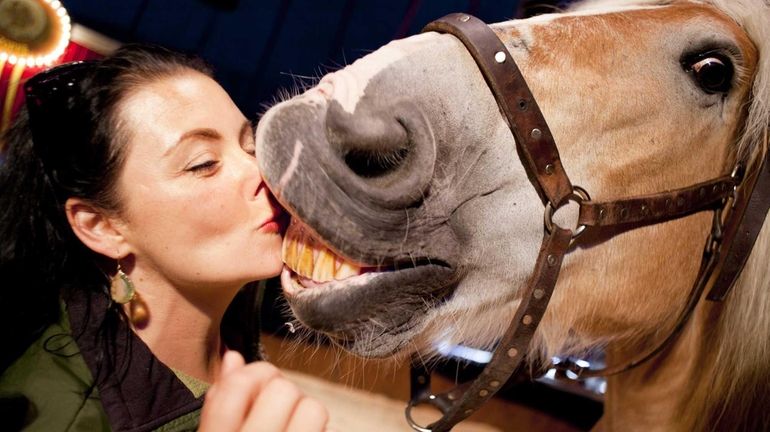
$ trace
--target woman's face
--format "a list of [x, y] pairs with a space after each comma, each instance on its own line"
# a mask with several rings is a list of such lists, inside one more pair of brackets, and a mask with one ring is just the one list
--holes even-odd
[[278, 274], [282, 266], [280, 255], [281, 241], [280, 210], [262, 180], [254, 155], [254, 139], [252, 126], [221, 87], [209, 77], [194, 71], [186, 72], [157, 80], [130, 94], [120, 105], [118, 116], [127, 135], [126, 159], [118, 180], [121, 203], [120, 226], [135, 258], [134, 269], [142, 275], [163, 278], [176, 287], [197, 290], [224, 285], [239, 285]]

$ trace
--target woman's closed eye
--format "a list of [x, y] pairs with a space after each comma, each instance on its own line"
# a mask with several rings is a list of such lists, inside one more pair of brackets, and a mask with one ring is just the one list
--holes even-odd
[[195, 162], [189, 165], [185, 170], [194, 174], [206, 174], [213, 173], [219, 165], [219, 160], [209, 159], [201, 162]]

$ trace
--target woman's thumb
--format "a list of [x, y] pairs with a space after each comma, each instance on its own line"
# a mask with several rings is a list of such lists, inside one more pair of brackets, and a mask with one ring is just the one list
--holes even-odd
[[225, 352], [223, 357], [219, 376], [220, 378], [241, 367], [245, 366], [245, 361], [242, 355], [237, 351], [233, 350], [229, 350]]

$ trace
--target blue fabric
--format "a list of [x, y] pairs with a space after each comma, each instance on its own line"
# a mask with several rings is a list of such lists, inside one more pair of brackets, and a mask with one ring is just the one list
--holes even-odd
[[306, 81], [302, 77], [318, 76], [347, 64], [393, 39], [418, 33], [425, 24], [450, 12], [469, 12], [488, 22], [502, 21], [517, 16], [520, 0], [377, 0], [373, 1], [351, 0], [242, 0], [216, 1], [167, 0], [161, 1], [137, 0], [106, 1], [98, 0], [62, 0], [74, 20], [122, 42], [148, 42], [161, 44], [174, 49], [199, 54], [214, 66], [217, 78], [248, 117], [263, 112], [263, 105], [271, 102], [279, 88], [291, 88]]

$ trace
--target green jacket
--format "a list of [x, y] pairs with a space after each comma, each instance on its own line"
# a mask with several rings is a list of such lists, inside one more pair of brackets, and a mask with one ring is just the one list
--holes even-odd
[[[115, 326], [114, 343], [107, 352], [103, 344], [104, 324], [109, 302], [103, 295], [84, 294], [78, 299], [69, 299], [59, 322], [48, 327], [41, 337], [30, 346], [20, 358], [0, 375], [0, 400], [4, 411], [11, 411], [11, 419], [3, 418], [4, 426], [32, 431], [187, 431], [197, 429], [202, 401], [170, 369], [154, 357], [145, 344], [119, 318], [110, 322]], [[106, 367], [99, 360], [105, 352], [112, 353], [115, 367]], [[88, 301], [83, 301], [85, 296], [93, 297]]]

